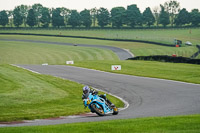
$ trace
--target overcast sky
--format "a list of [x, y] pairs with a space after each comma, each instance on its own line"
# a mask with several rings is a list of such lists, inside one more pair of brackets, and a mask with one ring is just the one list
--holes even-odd
[[[86, 8], [86, 9], [90, 9], [95, 7], [99, 8], [100, 7], [108, 8], [106, 9], [111, 10], [113, 7], [122, 6], [126, 8], [127, 8], [127, 5], [136, 4], [139, 8], [142, 13], [146, 7], [150, 7], [152, 10], [155, 6], [159, 6], [161, 4], [165, 4], [163, 3], [170, 0], [0, 0], [0, 11], [3, 10], [12, 10], [17, 6], [22, 4], [27, 5], [32, 5], [36, 3], [39, 3], [46, 7], [50, 8], [65, 7], [69, 9], [75, 9], [79, 11], [81, 11]], [[200, 11], [200, 0], [176, 0], [181, 3], [180, 4], [181, 8], [185, 8], [189, 11], [190, 11], [195, 8], [199, 9]]]

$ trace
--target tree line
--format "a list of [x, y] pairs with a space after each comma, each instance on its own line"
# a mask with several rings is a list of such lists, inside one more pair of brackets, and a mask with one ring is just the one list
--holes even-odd
[[35, 4], [31, 6], [23, 5], [17, 6], [14, 10], [8, 11], [0, 11], [0, 25], [4, 26], [16, 27], [20, 27], [23, 23], [24, 27], [28, 26], [33, 27], [35, 26], [40, 27], [64, 27], [68, 25], [74, 28], [77, 27], [83, 26], [87, 28], [99, 26], [102, 28], [106, 26], [110, 25], [117, 28], [125, 27], [139, 27], [146, 26], [150, 27], [156, 25], [157, 27], [161, 24], [164, 28], [168, 25], [175, 26], [173, 25], [179, 26], [190, 25], [194, 26], [198, 26], [200, 22], [200, 13], [198, 9], [193, 9], [190, 13], [184, 8], [180, 10], [180, 3], [175, 0], [170, 0], [159, 6], [154, 8], [153, 11], [148, 7], [143, 11], [145, 12], [140, 12], [140, 10], [136, 4], [128, 5], [126, 9], [123, 7], [115, 7], [110, 10], [102, 7], [98, 9], [96, 8], [89, 9], [85, 9], [79, 12], [76, 10], [70, 10], [64, 7], [60, 8], [51, 9], [44, 6], [40, 4]]

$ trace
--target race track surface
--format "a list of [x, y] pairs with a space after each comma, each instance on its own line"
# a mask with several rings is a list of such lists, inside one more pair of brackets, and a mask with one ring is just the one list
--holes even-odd
[[99, 117], [95, 115], [87, 114], [87, 116], [79, 115], [81, 116], [76, 116], [64, 117], [57, 119], [52, 120], [50, 119], [29, 121], [24, 123], [12, 124], [1, 124], [0, 127], [9, 126], [21, 126], [44, 125], [50, 125], [66, 123], [82, 122], [97, 121], [119, 119], [123, 119], [143, 117], [158, 116], [172, 116], [177, 115], [200, 114], [200, 85], [181, 82], [166, 80], [133, 76], [104, 72], [82, 68], [70, 66], [62, 65], [49, 65], [45, 66], [39, 65], [17, 65], [19, 66], [43, 74], [51, 75], [74, 81], [97, 88], [106, 91], [122, 98], [129, 103], [129, 107], [124, 110], [119, 112], [118, 116], [111, 116]]
[[0, 41], [11, 41], [24, 42], [39, 43], [51, 44], [62, 45], [74, 46], [78, 47], [76, 46], [81, 47], [89, 47], [98, 48], [107, 49], [112, 51], [118, 56], [120, 60], [125, 60], [129, 58], [132, 58], [133, 56], [133, 54], [123, 49], [116, 47], [108, 46], [100, 45], [96, 45], [80, 44], [65, 43], [59, 42], [54, 42], [44, 41], [28, 40], [12, 39], [0, 39]]

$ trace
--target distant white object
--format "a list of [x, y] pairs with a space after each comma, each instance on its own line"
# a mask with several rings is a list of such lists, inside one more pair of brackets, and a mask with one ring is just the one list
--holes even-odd
[[48, 65], [48, 63], [44, 63], [41, 65]]
[[192, 45], [192, 43], [188, 41], [184, 43], [187, 45]]
[[74, 61], [66, 61], [66, 64], [74, 64]]
[[121, 70], [121, 65], [112, 65], [111, 68], [113, 70]]

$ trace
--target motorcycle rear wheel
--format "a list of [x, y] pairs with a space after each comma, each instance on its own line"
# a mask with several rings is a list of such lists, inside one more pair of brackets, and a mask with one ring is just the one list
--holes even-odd
[[105, 115], [104, 112], [103, 108], [100, 106], [98, 109], [95, 104], [92, 104], [91, 107], [95, 112], [96, 114], [100, 116], [104, 116]]

